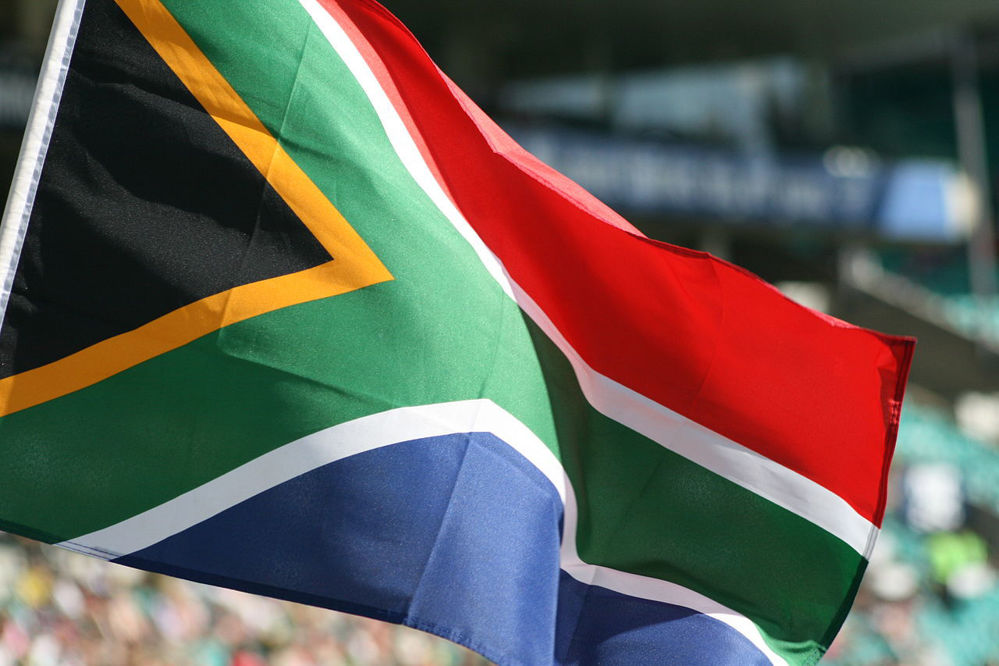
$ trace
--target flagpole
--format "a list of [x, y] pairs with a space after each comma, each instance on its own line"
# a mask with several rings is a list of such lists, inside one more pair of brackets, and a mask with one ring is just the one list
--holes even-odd
[[46, 49], [13, 179], [0, 224], [0, 326], [8, 302], [42, 167], [49, 143], [83, 11], [85, 0], [60, 0], [56, 10], [53, 26]]

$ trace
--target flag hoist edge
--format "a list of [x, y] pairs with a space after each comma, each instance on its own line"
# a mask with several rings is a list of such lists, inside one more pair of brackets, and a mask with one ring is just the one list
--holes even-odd
[[914, 341], [860, 329], [798, 306], [755, 277], [714, 257], [650, 240], [594, 198], [520, 149], [439, 71], [408, 31], [380, 5], [364, 0], [210, 0], [64, 0], [60, 7], [0, 236], [0, 442], [0, 527], [131, 566], [403, 623], [455, 640], [502, 664], [651, 663], [813, 664], [823, 654], [848, 612], [883, 518], [887, 475]]

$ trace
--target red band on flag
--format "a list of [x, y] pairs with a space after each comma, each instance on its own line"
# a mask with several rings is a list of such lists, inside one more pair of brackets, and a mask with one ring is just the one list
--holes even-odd
[[527, 156], [450, 85], [409, 32], [377, 3], [353, 2], [339, 8], [323, 0], [323, 5], [339, 19], [380, 79], [391, 78], [390, 97], [442, 185], [468, 221], [514, 279], [535, 300], [570, 343], [594, 369], [657, 402], [809, 478], [842, 497], [867, 519], [879, 525], [883, 514], [885, 479], [897, 428], [900, 404], [915, 341], [858, 328], [798, 306], [756, 277], [715, 257], [644, 238], [582, 191]]

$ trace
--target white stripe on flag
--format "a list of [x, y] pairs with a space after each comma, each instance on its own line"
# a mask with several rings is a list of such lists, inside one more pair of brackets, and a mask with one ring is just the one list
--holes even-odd
[[425, 438], [488, 431], [522, 455], [550, 481], [562, 500], [564, 509], [561, 568], [581, 583], [597, 585], [623, 594], [681, 606], [709, 616], [739, 632], [775, 664], [787, 664], [764, 641], [757, 627], [748, 619], [702, 595], [672, 583], [581, 562], [576, 549], [577, 507], [570, 481], [557, 458], [531, 430], [511, 414], [487, 398], [394, 409], [335, 425], [280, 447], [163, 504], [111, 526], [56, 545], [109, 560], [142, 550], [297, 476], [344, 458], [401, 442]]
[[553, 483], [564, 503], [566, 490], [561, 464], [543, 443], [519, 420], [488, 399], [473, 400], [393, 409], [335, 425], [277, 448], [161, 505], [112, 526], [58, 545], [93, 553], [106, 552], [110, 559], [143, 549], [277, 485], [322, 466], [357, 454], [406, 441], [461, 433], [491, 432], [514, 448], [534, 465]]
[[662, 446], [805, 519], [839, 538], [867, 559], [879, 530], [838, 495], [804, 476], [665, 407], [592, 369], [573, 348], [541, 309], [516, 283], [512, 283], [520, 306], [549, 336], [571, 363], [583, 393], [594, 409], [658, 443]]
[[403, 121], [360, 52], [334, 18], [314, 0], [299, 0], [367, 95], [400, 159], [417, 183], [462, 236], [469, 242], [486, 269], [502, 288], [566, 355], [572, 365], [585, 396], [598, 411], [667, 448], [802, 517], [837, 537], [867, 559], [879, 530], [844, 500], [821, 485], [653, 401], [591, 368], [574, 349], [536, 303], [507, 273], [501, 262], [488, 248], [437, 182]]
[[487, 271], [508, 295], [513, 298], [512, 290], [506, 279], [506, 274], [499, 261], [489, 250], [471, 227], [435, 178], [404, 123], [362, 55], [339, 24], [333, 18], [316, 0], [300, 0], [301, 5], [309, 14], [327, 40], [354, 76], [372, 105], [394, 150], [414, 180], [456, 229], [475, 250]]

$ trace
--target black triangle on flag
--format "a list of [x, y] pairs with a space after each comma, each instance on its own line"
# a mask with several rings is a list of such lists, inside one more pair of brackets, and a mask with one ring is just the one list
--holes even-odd
[[89, 0], [80, 28], [0, 336], [0, 379], [45, 365], [205, 297], [242, 285], [311, 268], [332, 258], [112, 0]]

